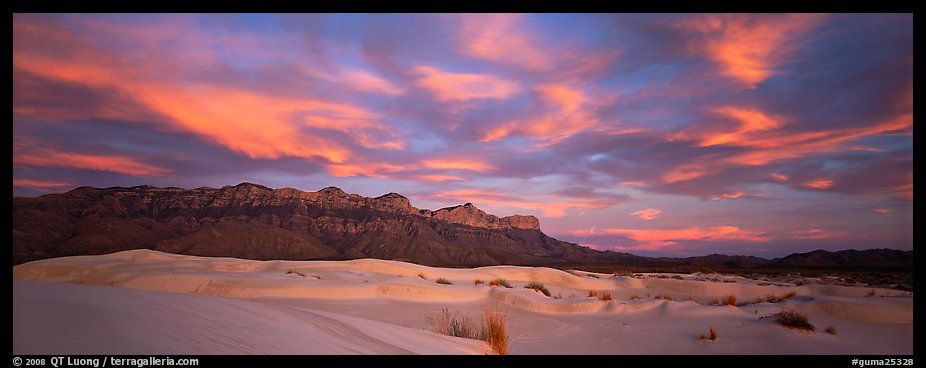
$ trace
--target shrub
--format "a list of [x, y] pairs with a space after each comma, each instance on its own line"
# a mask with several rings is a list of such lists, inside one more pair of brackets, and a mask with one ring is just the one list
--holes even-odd
[[712, 341], [716, 341], [717, 337], [717, 333], [715, 327], [711, 326], [709, 326], [710, 340]]
[[497, 304], [493, 310], [488, 308], [484, 309], [485, 335], [485, 340], [492, 349], [494, 351], [500, 355], [506, 355], [508, 351], [508, 339], [506, 323], [507, 316], [500, 311]]
[[434, 314], [425, 314], [426, 323], [431, 327], [432, 331], [446, 335], [451, 336], [473, 339], [483, 339], [483, 333], [477, 330], [471, 319], [456, 312], [452, 313], [445, 307], [440, 313]]
[[475, 279], [474, 281], [474, 285], [485, 284], [483, 283], [485, 282], [480, 279]]
[[876, 295], [876, 291], [874, 289], [870, 289], [866, 296], [869, 297], [874, 297]]
[[737, 298], [735, 294], [731, 294], [724, 297], [723, 298], [723, 305], [732, 306], [736, 306], [736, 302]]
[[786, 327], [803, 330], [814, 331], [815, 327], [810, 323], [804, 315], [792, 310], [793, 311], [782, 311], [773, 315], [777, 320], [778, 323]]
[[435, 282], [439, 284], [452, 285], [454, 284], [450, 281], [444, 278], [440, 278], [435, 281]]
[[502, 286], [508, 288], [512, 288], [512, 287], [508, 282], [507, 280], [499, 278], [498, 278], [491, 281], [490, 281], [489, 285], [492, 286]]
[[600, 300], [604, 301], [608, 301], [613, 300], [610, 292], [602, 292], [590, 290], [588, 296], [591, 297], [596, 297]]
[[543, 283], [536, 282], [532, 282], [525, 286], [525, 288], [527, 288], [532, 289], [540, 292], [549, 297], [550, 293]]
[[321, 276], [319, 275], [313, 275], [311, 276], [317, 280], [321, 280]]
[[427, 278], [425, 274], [421, 272], [420, 271], [417, 275], [418, 277], [422, 279], [427, 280]]
[[674, 300], [672, 296], [670, 295], [665, 295], [664, 298], [666, 300], [672, 301]]
[[837, 332], [834, 326], [829, 326], [824, 330], [828, 333], [832, 335], [836, 335], [837, 333]]

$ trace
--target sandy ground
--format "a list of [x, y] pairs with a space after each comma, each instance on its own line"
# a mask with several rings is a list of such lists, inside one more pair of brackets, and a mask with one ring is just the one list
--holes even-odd
[[[485, 354], [491, 352], [482, 341], [438, 335], [430, 331], [424, 317], [447, 308], [480, 321], [482, 309], [498, 305], [508, 315], [511, 354], [913, 354], [913, 294], [897, 290], [828, 285], [772, 283], [720, 275], [679, 275], [681, 280], [650, 273], [639, 278], [529, 267], [500, 266], [469, 269], [434, 268], [402, 262], [370, 259], [334, 262], [254, 261], [236, 259], [181, 256], [145, 250], [135, 250], [100, 256], [68, 257], [27, 263], [13, 268], [13, 354], [123, 353], [128, 354]], [[804, 332], [779, 326], [770, 315], [783, 310], [795, 310], [807, 316], [817, 332]], [[780, 303], [751, 303], [770, 294], [782, 296], [791, 292], [798, 295]], [[487, 282], [500, 277], [509, 281], [513, 289], [474, 284], [475, 278]], [[523, 287], [533, 280], [545, 284], [553, 297]], [[710, 305], [733, 293], [742, 307]], [[590, 290], [612, 293], [613, 301], [604, 301], [588, 296]], [[719, 337], [716, 341], [698, 339], [713, 325]], [[453, 285], [435, 284], [438, 277], [452, 281]], [[836, 335], [823, 331], [831, 325]]]

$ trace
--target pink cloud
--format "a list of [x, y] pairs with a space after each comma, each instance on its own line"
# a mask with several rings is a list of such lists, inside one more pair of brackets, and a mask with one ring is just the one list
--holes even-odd
[[638, 217], [643, 220], [652, 220], [657, 218], [663, 211], [658, 209], [651, 208], [647, 208], [630, 213], [629, 215]]
[[420, 161], [426, 168], [435, 169], [444, 169], [467, 170], [481, 172], [491, 171], [495, 169], [493, 165], [481, 160], [473, 158], [445, 158], [441, 159], [431, 159]]
[[[40, 48], [29, 46], [18, 47], [14, 53], [14, 68], [54, 80], [116, 90], [122, 95], [129, 96], [149, 110], [163, 117], [172, 125], [252, 158], [274, 158], [284, 157], [320, 158], [328, 162], [344, 162], [354, 155], [351, 149], [325, 136], [303, 132], [303, 126], [346, 134], [355, 144], [372, 149], [401, 149], [405, 144], [388, 125], [377, 122], [380, 116], [361, 107], [312, 99], [277, 96], [208, 83], [185, 82], [176, 84], [174, 70], [163, 70], [165, 65], [173, 65], [175, 61], [157, 59], [147, 54], [134, 65], [103, 49], [96, 49], [92, 52], [80, 51], [87, 45], [61, 29], [36, 27], [28, 22], [17, 22], [17, 37], [64, 50], [71, 50], [85, 57], [67, 59], [49, 55]], [[347, 80], [377, 91], [396, 92], [389, 83], [367, 72], [346, 71]], [[133, 121], [138, 117], [130, 111], [101, 111], [97, 117], [114, 117]], [[206, 53], [199, 56], [198, 65], [211, 63], [217, 55]], [[189, 43], [182, 37], [181, 47], [195, 47], [197, 43]], [[13, 108], [17, 112], [29, 114], [28, 110]], [[141, 43], [152, 41], [146, 37]]]
[[834, 180], [830, 179], [817, 179], [819, 180], [814, 180], [803, 183], [802, 186], [809, 188], [822, 190], [830, 187], [834, 184]]
[[714, 196], [711, 197], [711, 200], [716, 201], [722, 201], [730, 199], [734, 199], [742, 197], [744, 194], [743, 192], [737, 191], [738, 192], [726, 193]]
[[788, 180], [789, 178], [789, 176], [784, 174], [776, 173], [771, 173], [770, 176], [773, 179], [780, 182], [784, 182]]
[[601, 230], [602, 234], [625, 236], [641, 244], [643, 249], [653, 250], [677, 244], [677, 241], [686, 240], [715, 241], [727, 241], [764, 242], [771, 239], [764, 236], [765, 232], [743, 230], [735, 226], [714, 226], [709, 228], [693, 227], [681, 229], [607, 229]]
[[533, 140], [540, 141], [544, 143], [536, 147], [542, 147], [559, 142], [580, 132], [590, 129], [598, 124], [599, 120], [591, 111], [594, 107], [607, 101], [607, 97], [602, 96], [600, 100], [592, 104], [584, 91], [573, 86], [562, 84], [546, 84], [535, 87], [535, 91], [538, 98], [538, 103], [544, 106], [551, 106], [551, 111], [537, 117], [518, 119], [503, 123], [484, 132], [480, 141], [487, 142], [498, 140], [514, 134], [521, 134]]
[[814, 228], [815, 229], [811, 229], [796, 231], [792, 233], [794, 238], [805, 239], [825, 239], [845, 237], [848, 233], [840, 231], [833, 231]]
[[19, 145], [14, 145], [13, 164], [18, 165], [55, 168], [70, 168], [114, 172], [134, 176], [158, 176], [171, 173], [172, 170], [158, 166], [144, 163], [130, 157], [114, 155], [106, 155], [84, 154], [58, 151], [53, 149]]
[[418, 81], [418, 85], [434, 93], [438, 100], [443, 102], [458, 100], [483, 99], [506, 99], [519, 92], [521, 88], [517, 82], [486, 74], [445, 72], [436, 68], [425, 66], [416, 66], [415, 71], [421, 75]]
[[419, 175], [414, 177], [417, 181], [434, 182], [459, 181], [467, 180], [465, 178], [457, 176], [450, 175], [434, 174], [428, 175]]
[[31, 188], [36, 189], [42, 191], [46, 191], [53, 188], [58, 188], [70, 186], [74, 185], [68, 182], [48, 181], [25, 179], [13, 179], [13, 186]]
[[699, 164], [683, 164], [663, 174], [662, 178], [664, 182], [671, 183], [699, 178], [708, 174], [708, 172], [704, 166]]
[[621, 181], [619, 184], [623, 186], [640, 186], [645, 185], [645, 182], [641, 181]]
[[722, 15], [705, 15], [686, 20], [678, 24], [680, 28], [694, 37], [688, 48], [693, 52], [704, 55], [719, 65], [721, 73], [752, 89], [770, 77], [780, 73], [779, 67], [787, 63], [790, 57], [807, 42], [807, 32], [821, 24], [826, 15], [818, 14], [788, 14], [762, 15], [724, 14]]
[[892, 209], [884, 208], [876, 208], [872, 209], [872, 212], [883, 214], [890, 214], [896, 212]]
[[554, 61], [552, 55], [542, 48], [540, 43], [536, 41], [534, 35], [527, 31], [522, 20], [523, 15], [513, 14], [471, 14], [460, 16], [462, 23], [457, 38], [460, 45], [460, 50], [463, 54], [479, 59], [502, 63], [532, 70], [538, 70], [550, 68]]
[[565, 198], [558, 196], [541, 196], [537, 199], [514, 196], [500, 191], [481, 189], [459, 189], [455, 190], [444, 190], [429, 194], [428, 197], [435, 199], [448, 200], [453, 200], [461, 202], [472, 202], [478, 206], [486, 206], [491, 208], [510, 207], [529, 210], [526, 214], [530, 214], [534, 211], [538, 211], [547, 217], [560, 217], [565, 216], [567, 210], [582, 209], [597, 209], [609, 207], [615, 203], [605, 200], [578, 200], [574, 198]]

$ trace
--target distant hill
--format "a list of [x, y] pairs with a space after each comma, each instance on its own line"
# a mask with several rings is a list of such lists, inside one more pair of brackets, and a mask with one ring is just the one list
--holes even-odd
[[752, 256], [713, 255], [684, 258], [653, 258], [612, 251], [600, 251], [550, 237], [542, 232], [537, 217], [526, 215], [499, 217], [486, 213], [470, 203], [431, 211], [413, 207], [405, 196], [393, 193], [374, 198], [347, 193], [338, 188], [328, 187], [313, 193], [289, 188], [273, 189], [250, 182], [216, 189], [205, 187], [190, 189], [146, 186], [101, 188], [83, 187], [61, 194], [51, 194], [33, 198], [13, 197], [13, 264], [60, 256], [102, 254], [131, 249], [151, 249], [180, 254], [206, 256], [222, 256], [262, 260], [338, 260], [362, 258], [392, 259], [433, 266], [534, 265], [580, 264], [729, 266], [734, 267], [763, 266], [912, 266], [912, 252], [881, 250], [828, 252], [822, 251], [791, 255], [774, 261]]
[[796, 253], [770, 262], [767, 266], [782, 267], [913, 267], [913, 251], [907, 251], [891, 249], [872, 249], [868, 250], [845, 250], [833, 252], [822, 250], [817, 250], [805, 253]]

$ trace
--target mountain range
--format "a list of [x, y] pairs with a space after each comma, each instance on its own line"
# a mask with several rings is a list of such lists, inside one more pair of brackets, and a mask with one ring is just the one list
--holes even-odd
[[687, 258], [652, 258], [617, 252], [596, 250], [550, 237], [543, 233], [537, 217], [521, 215], [500, 217], [486, 213], [470, 203], [434, 210], [414, 208], [406, 197], [393, 193], [373, 198], [347, 193], [337, 187], [328, 187], [313, 193], [290, 188], [274, 189], [250, 182], [216, 189], [207, 187], [192, 189], [146, 186], [101, 188], [81, 187], [65, 193], [13, 198], [13, 264], [60, 256], [103, 254], [124, 250], [144, 248], [186, 255], [235, 257], [248, 259], [335, 260], [366, 258], [392, 259], [433, 266], [534, 265], [554, 265], [558, 263], [608, 263], [641, 265], [774, 266], [913, 267], [912, 251], [881, 249], [831, 252], [820, 250], [771, 260], [750, 256], [713, 255]]

